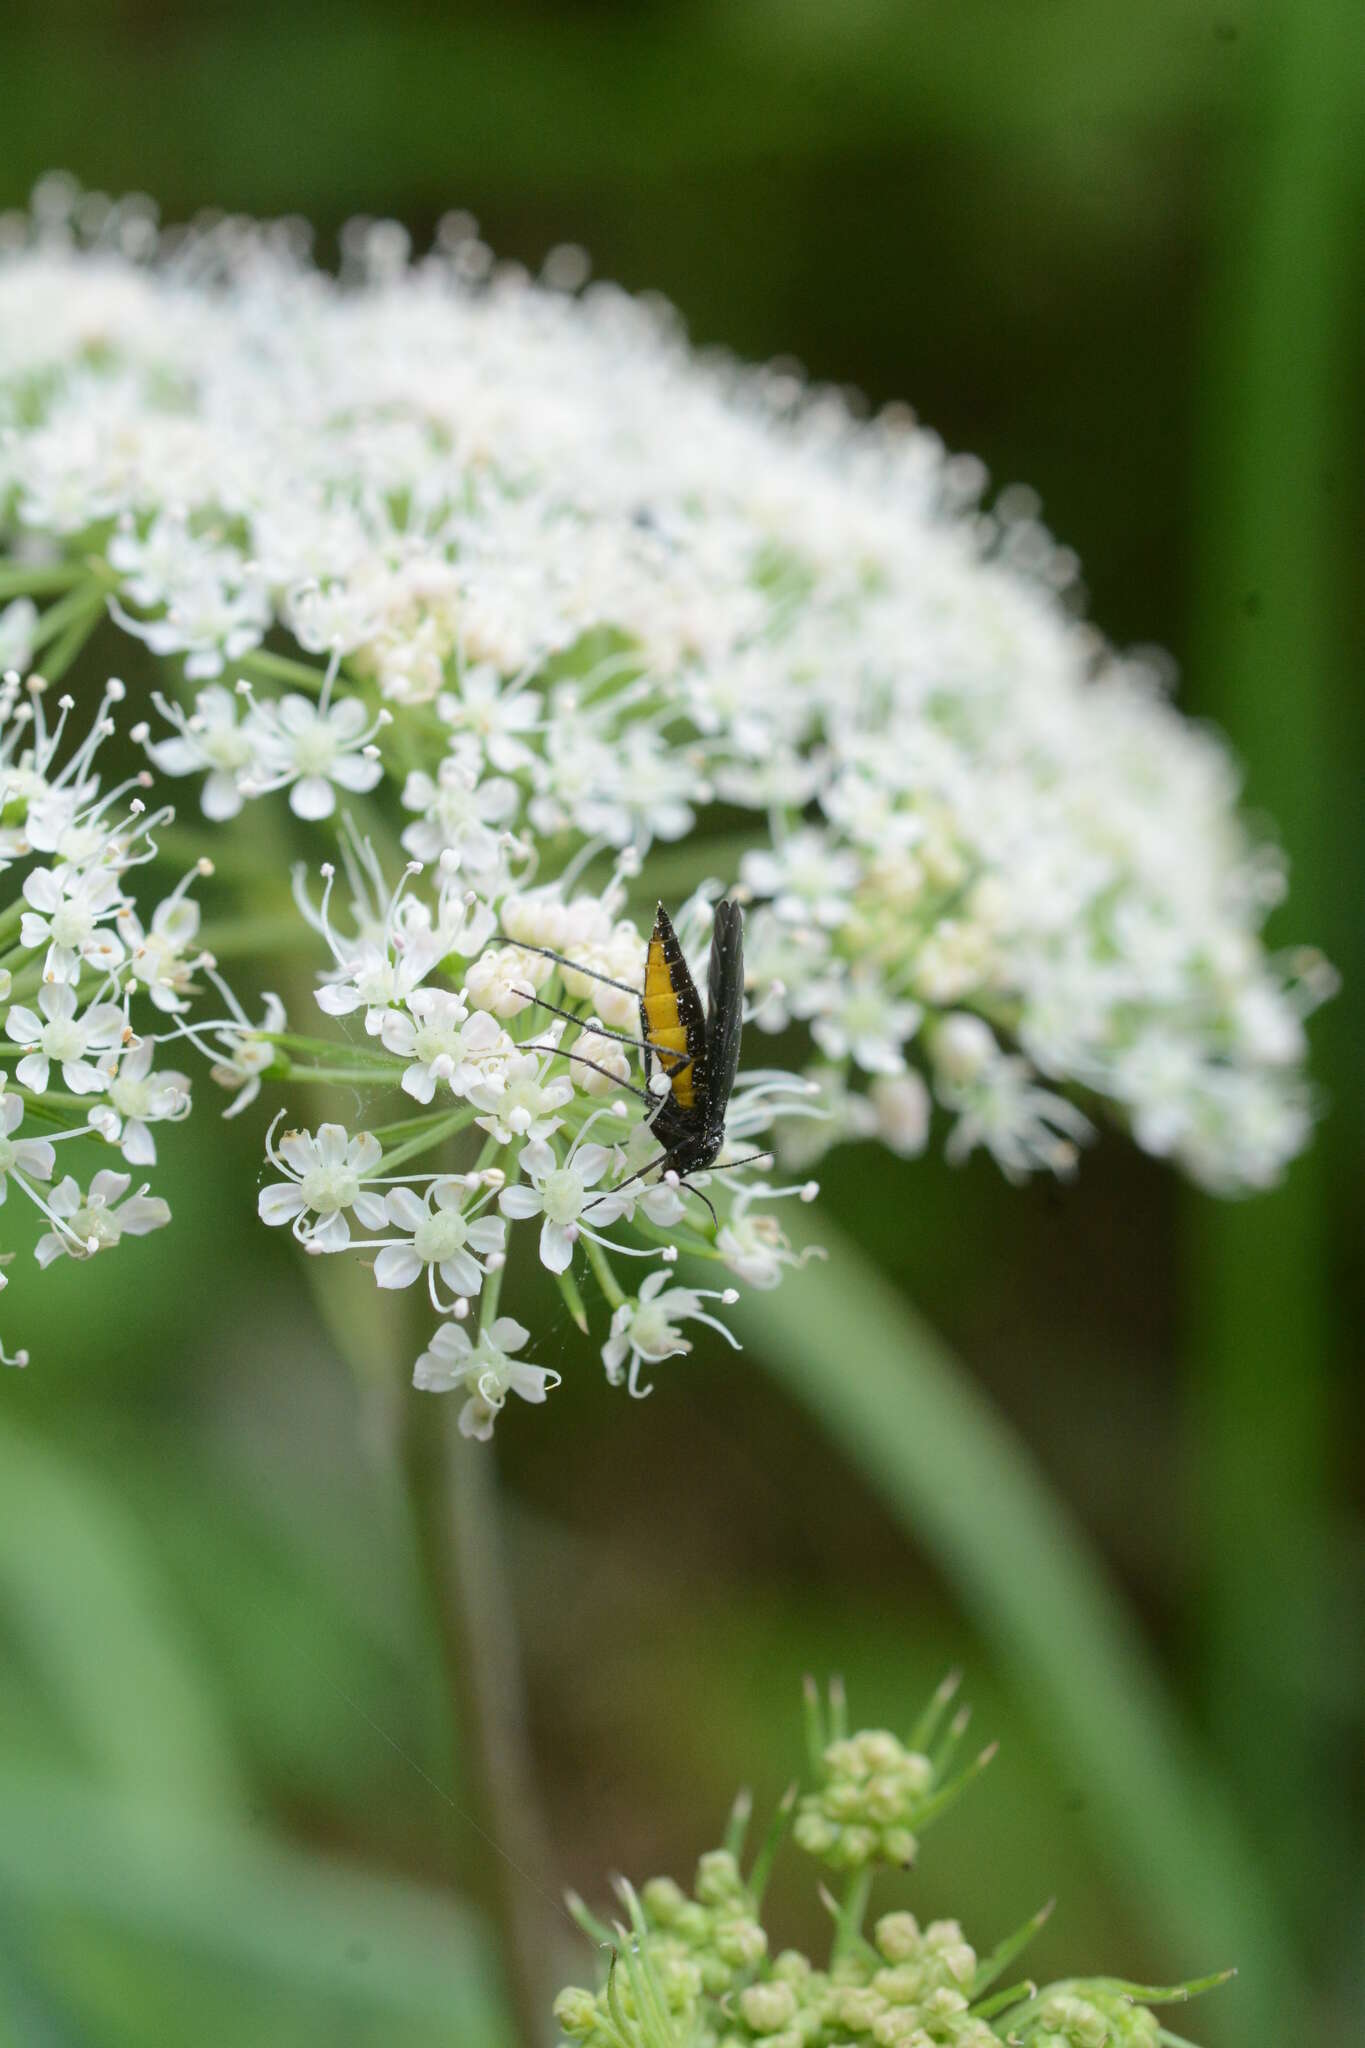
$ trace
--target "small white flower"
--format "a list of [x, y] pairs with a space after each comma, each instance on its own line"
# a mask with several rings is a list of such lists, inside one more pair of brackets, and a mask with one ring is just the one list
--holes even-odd
[[[234, 1099], [223, 1113], [225, 1118], [234, 1118], [258, 1098], [264, 1074], [276, 1057], [277, 1049], [265, 1036], [256, 1035], [245, 1016], [234, 1002], [233, 1007], [240, 1019], [240, 1029], [219, 1027], [211, 1033], [215, 1055], [209, 1077], [220, 1087], [234, 1092]], [[262, 998], [265, 1007], [260, 1033], [278, 1034], [283, 1031], [286, 1021], [285, 1006], [277, 995], [267, 991]]]
[[37, 992], [38, 1015], [25, 1005], [12, 1005], [6, 1019], [6, 1034], [26, 1051], [15, 1068], [17, 1078], [23, 1086], [38, 1094], [47, 1090], [51, 1065], [59, 1066], [64, 1087], [73, 1094], [98, 1094], [106, 1088], [109, 1075], [103, 1066], [95, 1064], [87, 1055], [107, 1054], [131, 1036], [121, 1007], [111, 1002], [96, 1003], [79, 1012], [76, 989], [65, 983], [47, 983]]
[[561, 1378], [556, 1372], [521, 1361], [510, 1355], [524, 1348], [530, 1333], [513, 1319], [501, 1315], [474, 1341], [454, 1322], [443, 1323], [416, 1362], [412, 1383], [420, 1390], [441, 1393], [461, 1388], [469, 1394], [458, 1419], [462, 1434], [485, 1441], [491, 1437], [496, 1418], [511, 1393], [533, 1404], [542, 1403]]
[[903, 1045], [916, 1031], [923, 1012], [916, 1003], [891, 996], [872, 969], [856, 969], [847, 979], [814, 983], [799, 992], [792, 1005], [798, 1014], [811, 1017], [811, 1036], [828, 1059], [839, 1060], [849, 1056], [868, 1073], [895, 1074], [905, 1069]]
[[641, 1285], [636, 1299], [623, 1302], [613, 1313], [610, 1335], [601, 1353], [608, 1380], [615, 1386], [625, 1381], [631, 1394], [638, 1397], [651, 1391], [638, 1383], [641, 1364], [655, 1364], [669, 1357], [690, 1352], [692, 1343], [681, 1334], [680, 1324], [687, 1320], [698, 1321], [719, 1332], [734, 1349], [740, 1348], [732, 1333], [700, 1305], [706, 1298], [731, 1303], [738, 1298], [733, 1290], [718, 1291], [666, 1286], [667, 1274], [661, 1270], [651, 1273]]
[[261, 767], [262, 781], [251, 785], [249, 794], [288, 787], [290, 808], [301, 819], [316, 821], [330, 816], [336, 807], [336, 788], [352, 793], [365, 793], [375, 788], [384, 771], [370, 744], [388, 713], [371, 722], [360, 699], [345, 696], [327, 704], [290, 692], [276, 704], [256, 703], [249, 720], [250, 735]]
[[445, 1308], [436, 1295], [437, 1274], [455, 1297], [476, 1295], [481, 1287], [488, 1257], [503, 1252], [507, 1226], [499, 1216], [468, 1216], [461, 1207], [468, 1198], [467, 1183], [452, 1176], [434, 1180], [423, 1198], [407, 1185], [392, 1188], [386, 1198], [388, 1221], [404, 1234], [401, 1242], [385, 1241], [373, 1267], [379, 1287], [391, 1289], [407, 1288], [426, 1272], [433, 1305], [441, 1312]]
[[487, 1111], [495, 1108], [502, 1092], [502, 1064], [515, 1047], [492, 1015], [484, 1011], [470, 1012], [462, 997], [444, 989], [419, 988], [408, 999], [408, 1011], [386, 1010], [381, 1019], [380, 1036], [384, 1047], [408, 1063], [400, 1083], [404, 1091], [423, 1104], [432, 1102], [438, 1082], [457, 1096], [470, 1099]]
[[875, 1133], [898, 1157], [907, 1158], [919, 1157], [927, 1146], [932, 1110], [931, 1097], [926, 1083], [916, 1070], [894, 1075], [875, 1075], [868, 1092], [875, 1115]]
[[851, 897], [859, 879], [860, 863], [855, 855], [834, 845], [830, 836], [813, 828], [793, 833], [772, 850], [758, 849], [745, 853], [741, 862], [741, 880], [759, 896], [771, 898], [774, 914], [785, 923], [813, 924], [833, 930], [847, 921], [851, 912]]
[[76, 1180], [68, 1175], [51, 1192], [46, 1205], [59, 1227], [42, 1235], [35, 1248], [35, 1259], [44, 1267], [60, 1256], [85, 1257], [116, 1246], [124, 1235], [141, 1236], [170, 1222], [170, 1206], [161, 1198], [149, 1196], [145, 1187], [124, 1200], [132, 1178], [126, 1174], [105, 1170], [94, 1175], [88, 1194], [83, 1195]]
[[535, 757], [522, 736], [535, 730], [544, 706], [535, 690], [506, 687], [493, 664], [481, 664], [467, 667], [460, 676], [456, 690], [438, 695], [436, 708], [444, 723], [455, 733], [471, 733], [477, 737], [491, 766], [505, 776], [529, 769]]
[[191, 976], [204, 962], [203, 950], [195, 950], [201, 915], [199, 906], [184, 892], [189, 879], [158, 904], [146, 929], [135, 909], [127, 908], [119, 916], [119, 930], [128, 949], [130, 971], [147, 991], [157, 1009], [171, 1016], [184, 1012], [195, 985]]
[[479, 778], [478, 770], [465, 755], [451, 754], [441, 763], [436, 778], [421, 770], [409, 774], [402, 794], [405, 808], [422, 813], [420, 820], [404, 829], [402, 844], [419, 859], [435, 863], [446, 853], [459, 868], [475, 876], [487, 875], [498, 867], [501, 851], [501, 832], [516, 815], [522, 798], [517, 784], [503, 777]]
[[503, 1214], [515, 1220], [543, 1216], [538, 1255], [547, 1269], [556, 1274], [568, 1271], [577, 1237], [588, 1227], [583, 1223], [584, 1212], [591, 1210], [596, 1222], [610, 1222], [621, 1214], [624, 1203], [617, 1193], [592, 1194], [611, 1162], [611, 1153], [604, 1145], [577, 1143], [562, 1165], [548, 1143], [527, 1143], [519, 1161], [531, 1184], [520, 1183], [504, 1189], [499, 1199]]
[[155, 655], [183, 655], [185, 674], [191, 681], [219, 676], [226, 664], [260, 644], [270, 620], [269, 597], [260, 584], [235, 565], [205, 556], [184, 581], [165, 592], [165, 613], [151, 620], [137, 620], [113, 599], [109, 609], [121, 627], [143, 641]]
[[215, 822], [224, 822], [239, 813], [244, 803], [243, 783], [256, 761], [250, 728], [239, 719], [240, 698], [223, 685], [213, 684], [198, 692], [191, 715], [154, 692], [153, 700], [162, 714], [179, 729], [176, 737], [146, 743], [146, 752], [160, 772], [177, 777], [207, 770], [199, 798], [204, 815]]
[[548, 1059], [541, 1060], [531, 1052], [517, 1052], [509, 1056], [502, 1071], [503, 1086], [494, 1113], [476, 1118], [478, 1125], [504, 1145], [522, 1137], [543, 1142], [561, 1126], [560, 1112], [573, 1100], [573, 1083], [567, 1075], [547, 1077]]
[[268, 1226], [290, 1225], [296, 1239], [323, 1252], [343, 1251], [350, 1243], [350, 1228], [345, 1211], [351, 1211], [367, 1231], [383, 1230], [389, 1218], [383, 1195], [365, 1190], [365, 1177], [373, 1175], [382, 1158], [382, 1145], [372, 1133], [362, 1132], [352, 1138], [342, 1124], [323, 1123], [314, 1134], [292, 1129], [274, 1146], [272, 1126], [266, 1142], [268, 1157], [289, 1178], [263, 1187], [258, 1198], [258, 1214]]
[[106, 1091], [108, 1100], [123, 1122], [119, 1142], [124, 1158], [132, 1164], [150, 1165], [156, 1162], [156, 1147], [148, 1126], [153, 1122], [183, 1120], [191, 1111], [190, 1081], [185, 1074], [168, 1069], [156, 1074], [151, 1069], [156, 1047], [146, 1039], [123, 1055]]
[[124, 960], [124, 944], [108, 924], [122, 909], [124, 901], [119, 877], [109, 869], [63, 863], [54, 868], [42, 867], [31, 870], [25, 879], [22, 895], [31, 908], [21, 916], [20, 943], [34, 951], [47, 946], [42, 979], [76, 984], [83, 965], [106, 975]]
[[466, 975], [465, 992], [471, 1007], [487, 1010], [504, 1021], [520, 1013], [554, 972], [555, 964], [543, 955], [516, 944], [487, 948], [471, 963]]
[[49, 1141], [41, 1139], [16, 1139], [13, 1135], [23, 1120], [24, 1101], [15, 1093], [0, 1094], [0, 1205], [5, 1201], [9, 1174], [18, 1173], [20, 1186], [28, 1179], [46, 1181], [51, 1179], [55, 1161], [55, 1149]]

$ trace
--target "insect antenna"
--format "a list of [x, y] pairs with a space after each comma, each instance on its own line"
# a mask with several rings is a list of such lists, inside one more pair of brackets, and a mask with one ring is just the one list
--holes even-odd
[[622, 1080], [609, 1069], [585, 1055], [554, 1045], [529, 1041], [518, 1044], [518, 1051], [554, 1054], [569, 1060], [576, 1060], [652, 1106], [660, 1100], [631, 1082]]
[[[576, 1013], [551, 1002], [529, 989], [508, 984], [512, 993], [578, 1026], [583, 1031], [591, 1030], [594, 1035], [611, 1039], [639, 1050], [647, 1050], [655, 1054], [662, 1064], [666, 1059], [674, 1064], [664, 1070], [671, 1074], [675, 1067], [689, 1064], [690, 1055], [675, 1048], [665, 1047], [627, 1033], [613, 1030], [598, 1022], [590, 1024]], [[624, 986], [613, 982], [611, 986]]]
[[719, 1164], [712, 1164], [705, 1169], [709, 1173], [713, 1173], [734, 1170], [764, 1160], [772, 1162], [776, 1156], [770, 1151], [761, 1151], [746, 1155], [739, 1159]]
[[551, 949], [512, 938], [502, 933], [495, 933], [494, 940], [521, 950], [537, 954], [586, 977], [617, 989], [639, 999], [640, 990], [619, 980], [587, 967], [569, 957]]

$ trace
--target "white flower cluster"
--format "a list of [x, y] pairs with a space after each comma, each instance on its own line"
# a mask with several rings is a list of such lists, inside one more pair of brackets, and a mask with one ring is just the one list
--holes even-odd
[[[782, 1156], [800, 1172], [839, 1138], [876, 1137], [905, 1158], [924, 1150], [937, 1116], [952, 1159], [985, 1147], [1009, 1176], [1069, 1171], [1099, 1112], [1215, 1189], [1269, 1184], [1310, 1134], [1302, 1020], [1333, 980], [1315, 953], [1269, 958], [1258, 935], [1282, 867], [1242, 831], [1228, 752], [1172, 709], [1153, 665], [1113, 654], [1068, 601], [1075, 568], [1017, 490], [982, 510], [983, 474], [896, 412], [858, 424], [842, 402], [787, 375], [699, 363], [659, 305], [497, 265], [460, 216], [417, 263], [393, 223], [356, 226], [337, 282], [308, 265], [295, 230], [226, 220], [159, 239], [145, 205], [103, 206], [52, 180], [0, 242], [0, 637], [20, 664], [36, 645], [67, 651], [107, 611], [167, 666], [142, 743], [161, 773], [197, 777], [204, 813], [220, 823], [274, 791], [305, 821], [352, 815], [335, 836], [353, 907], [345, 933], [310, 906], [333, 954], [318, 1001], [365, 1041], [352, 1066], [399, 1087], [425, 1115], [376, 1133], [283, 1137], [272, 1214], [321, 1252], [368, 1231], [382, 1285], [428, 1272], [438, 1308], [485, 1291], [506, 1222], [538, 1219], [541, 1254], [577, 1314], [576, 1248], [582, 1244], [613, 1313], [607, 1370], [633, 1383], [702, 1311], [698, 1289], [619, 1289], [601, 1250], [606, 1227], [676, 1233], [687, 1192], [630, 1180], [650, 1156], [633, 1053], [643, 939], [620, 914], [657, 841], [686, 893], [718, 871], [747, 905], [748, 986], [758, 1026], [796, 1034], [809, 1095], [775, 1123]], [[791, 1254], [755, 1181], [712, 1180], [717, 1226], [697, 1239], [751, 1285], [773, 1285]], [[426, 1354], [427, 1385], [461, 1372], [472, 1429], [533, 1383], [492, 1338], [481, 1356]], [[765, 1130], [783, 1105], [777, 1080], [751, 1070], [729, 1136]], [[474, 1124], [486, 1153], [415, 1177], [397, 1169]], [[683, 941], [705, 942], [708, 898], [695, 896]], [[393, 890], [390, 841], [413, 863]], [[239, 1037], [235, 1066], [272, 1057]]]
[[[414, 1384], [429, 1391], [462, 1390], [461, 1429], [485, 1439], [510, 1394], [541, 1403], [559, 1374], [515, 1356], [530, 1340], [526, 1327], [497, 1312], [510, 1223], [534, 1223], [540, 1262], [560, 1286], [577, 1322], [587, 1324], [574, 1267], [582, 1255], [612, 1316], [601, 1354], [609, 1380], [647, 1393], [646, 1369], [691, 1349], [684, 1325], [705, 1324], [734, 1340], [704, 1304], [737, 1299], [734, 1289], [665, 1284], [682, 1250], [762, 1288], [798, 1261], [771, 1205], [815, 1186], [777, 1187], [759, 1176], [733, 1182], [729, 1166], [768, 1161], [750, 1142], [782, 1108], [801, 1108], [800, 1085], [774, 1071], [743, 1074], [730, 1100], [721, 1177], [653, 1173], [661, 1151], [650, 1125], [655, 1104], [630, 1076], [646, 943], [620, 909], [621, 883], [567, 899], [559, 885], [521, 891], [508, 880], [506, 846], [479, 895], [448, 848], [431, 876], [414, 860], [390, 891], [372, 846], [347, 832], [340, 841], [352, 919], [342, 926], [333, 912], [338, 872], [327, 864], [320, 903], [310, 898], [306, 869], [294, 876], [299, 911], [325, 941], [334, 963], [320, 978], [316, 1000], [329, 1016], [356, 1019], [365, 1039], [345, 1048], [346, 1073], [369, 1090], [393, 1089], [410, 1100], [399, 1120], [357, 1132], [333, 1121], [267, 1139], [268, 1158], [280, 1176], [261, 1189], [258, 1212], [268, 1225], [287, 1225], [310, 1253], [367, 1253], [379, 1288], [424, 1287], [442, 1323], [415, 1365]], [[279, 1035], [293, 1081], [326, 1081], [338, 1071], [315, 1043]], [[613, 1261], [644, 1257], [660, 1262], [633, 1293], [621, 1286]], [[469, 1163], [416, 1172], [407, 1161], [454, 1145], [463, 1145]], [[698, 896], [679, 915], [688, 943], [705, 936], [710, 906]], [[478, 1306], [477, 1341], [461, 1326]]]
[[85, 1138], [138, 1170], [157, 1164], [154, 1125], [182, 1120], [192, 1108], [188, 1076], [159, 1061], [159, 1044], [178, 1035], [200, 972], [216, 978], [213, 961], [199, 943], [200, 910], [187, 891], [212, 865], [202, 860], [144, 915], [131, 891], [138, 870], [158, 863], [157, 830], [171, 818], [168, 808], [148, 808], [146, 769], [106, 789], [96, 759], [115, 729], [111, 710], [124, 699], [123, 684], [111, 682], [84, 737], [66, 744], [75, 703], [63, 695], [50, 714], [46, 682], [10, 671], [0, 681], [0, 981], [0, 1057], [14, 1065], [0, 1076], [0, 1205], [12, 1187], [40, 1216], [34, 1256], [42, 1267], [63, 1256], [81, 1260], [166, 1224], [169, 1206], [126, 1172], [99, 1167], [88, 1181], [72, 1172], [57, 1179], [57, 1144]]

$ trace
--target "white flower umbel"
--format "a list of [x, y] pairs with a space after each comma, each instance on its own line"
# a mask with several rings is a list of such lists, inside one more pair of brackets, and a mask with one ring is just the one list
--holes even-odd
[[[127, 1056], [153, 1005], [210, 1055], [240, 1109], [263, 1082], [354, 1089], [412, 1189], [477, 1165], [508, 1223], [533, 1222], [575, 1321], [588, 1313], [571, 1267], [580, 1238], [606, 1301], [624, 1300], [612, 1260], [698, 1253], [765, 1287], [794, 1263], [754, 1177], [769, 1132], [802, 1173], [830, 1144], [865, 1139], [911, 1161], [937, 1136], [953, 1160], [984, 1148], [1009, 1176], [1073, 1171], [1093, 1115], [1220, 1191], [1271, 1185], [1310, 1135], [1303, 1022], [1334, 978], [1306, 948], [1270, 957], [1260, 935], [1286, 866], [1239, 823], [1230, 753], [1176, 712], [1161, 661], [1115, 653], [1078, 614], [1075, 565], [1019, 490], [987, 502], [984, 472], [894, 411], [869, 422], [792, 374], [699, 360], [658, 303], [497, 269], [457, 223], [415, 264], [390, 223], [352, 228], [340, 281], [309, 267], [291, 234], [208, 220], [133, 255], [87, 244], [86, 209], [60, 184], [0, 242], [0, 531], [3, 647], [65, 664], [85, 627], [110, 617], [172, 669], [137, 736], [152, 771], [202, 779], [201, 806], [227, 829], [213, 941], [256, 885], [270, 931], [280, 817], [256, 834], [231, 822], [258, 799], [322, 829], [306, 863], [330, 867], [318, 907], [300, 883], [294, 902], [328, 950], [315, 990], [330, 1036], [289, 1035], [272, 1005], [258, 1034], [230, 998], [202, 1025], [188, 1005], [217, 974], [186, 891], [146, 907], [129, 871], [155, 859], [164, 812], [101, 782], [99, 754], [126, 690], [111, 681], [87, 726], [36, 677], [0, 681], [0, 865], [42, 865], [24, 908], [1, 906], [0, 1023], [35, 1077], [83, 1071], [103, 1130], [152, 1125], [107, 1100], [113, 1080], [150, 1081]], [[659, 887], [704, 994], [716, 864], [745, 910], [745, 1040], [713, 1177], [660, 1186], [637, 1040], [646, 933]], [[318, 1250], [399, 1228], [352, 1163], [326, 1167], [360, 1198], [311, 1206], [299, 1192], [310, 1158], [267, 1203]], [[772, 1031], [796, 1070], [820, 1064], [818, 1091], [753, 1058], [757, 1033]], [[87, 1027], [116, 1009], [132, 1037], [105, 1045]], [[596, 1115], [612, 1116], [610, 1145], [584, 1139]]]
[[462, 1389], [468, 1396], [458, 1418], [461, 1433], [485, 1441], [491, 1437], [496, 1418], [511, 1393], [532, 1404], [544, 1403], [548, 1392], [560, 1383], [559, 1373], [514, 1358], [529, 1340], [529, 1330], [508, 1316], [499, 1316], [473, 1341], [456, 1322], [443, 1323], [416, 1362], [412, 1382], [419, 1390], [441, 1393]]
[[279, 1112], [266, 1139], [267, 1157], [288, 1178], [261, 1189], [257, 1208], [262, 1221], [271, 1226], [289, 1224], [296, 1239], [321, 1253], [344, 1251], [352, 1240], [347, 1212], [352, 1212], [368, 1232], [382, 1230], [389, 1219], [383, 1194], [363, 1185], [381, 1163], [382, 1146], [369, 1131], [351, 1136], [340, 1123], [323, 1123], [315, 1133], [290, 1129], [276, 1144], [273, 1135], [284, 1112]]

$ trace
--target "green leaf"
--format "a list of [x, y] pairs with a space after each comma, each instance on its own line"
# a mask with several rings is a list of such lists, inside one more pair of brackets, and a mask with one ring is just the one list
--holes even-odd
[[779, 1290], [747, 1297], [734, 1314], [747, 1344], [783, 1388], [812, 1413], [903, 1528], [935, 1557], [1028, 1705], [1089, 1794], [1086, 1811], [1117, 1882], [1143, 1904], [1153, 1925], [1177, 1954], [1230, 1954], [1242, 1965], [1241, 2038], [1273, 2048], [1287, 2038], [1298, 1973], [1266, 1874], [1242, 1834], [1208, 1758], [1198, 1752], [1121, 1597], [1079, 1527], [966, 1370], [861, 1252], [822, 1217], [819, 1234], [830, 1255]]
[[0, 1490], [10, 1535], [0, 1547], [0, 1626], [24, 1654], [52, 1723], [67, 1733], [81, 1762], [121, 1788], [204, 1808], [226, 1805], [238, 1794], [238, 1775], [216, 1705], [201, 1677], [159, 1564], [117, 1497], [92, 1473], [73, 1465], [0, 1417]]
[[[236, 1822], [186, 1815], [146, 1799], [113, 1796], [63, 1777], [0, 1766], [0, 1919], [19, 1911], [91, 1916], [108, 1928], [157, 1941], [301, 1991], [403, 2015], [441, 2017], [454, 2041], [496, 2039], [491, 1947], [469, 1910], [409, 1882], [371, 1875], [270, 1840]], [[355, 1966], [356, 1944], [363, 1944], [364, 1968]]]

